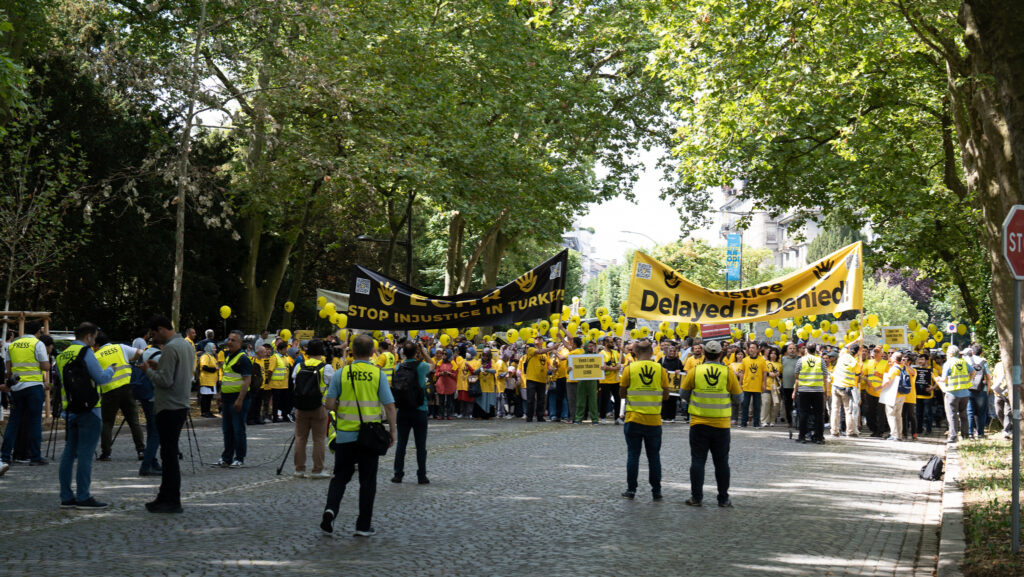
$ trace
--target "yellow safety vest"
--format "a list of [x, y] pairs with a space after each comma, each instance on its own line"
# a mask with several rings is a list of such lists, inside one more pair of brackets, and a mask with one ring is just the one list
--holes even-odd
[[15, 340], [9, 345], [9, 355], [12, 374], [19, 377], [21, 382], [43, 382], [43, 374], [38, 361], [35, 357], [35, 349], [39, 340], [33, 336], [27, 335]]
[[839, 357], [835, 368], [836, 382], [836, 386], [847, 387], [857, 387], [858, 383], [858, 376], [854, 371], [857, 364], [857, 359], [853, 356], [843, 351]]
[[950, 374], [947, 380], [946, 389], [949, 392], [966, 389], [970, 387], [970, 382], [969, 373], [966, 362], [962, 359], [956, 359], [951, 367]]
[[630, 380], [626, 398], [626, 411], [644, 414], [660, 414], [662, 403], [662, 366], [654, 361], [646, 360], [633, 362], [629, 367]]
[[[61, 392], [62, 408], [67, 410], [68, 402], [66, 389], [63, 385], [63, 372], [66, 365], [77, 357], [79, 352], [84, 346], [77, 344], [72, 344], [64, 351], [57, 356], [56, 361], [57, 369], [62, 383]], [[100, 408], [102, 403], [102, 395], [100, 395], [94, 408]]]
[[389, 382], [391, 381], [396, 364], [396, 358], [394, 354], [389, 351], [381, 353], [385, 360], [383, 367], [381, 367]]
[[105, 370], [109, 367], [115, 367], [115, 372], [111, 381], [100, 386], [100, 393], [103, 394], [107, 393], [130, 383], [131, 367], [124, 355], [123, 350], [120, 345], [114, 344], [106, 344], [95, 352], [100, 368]]
[[221, 393], [240, 393], [243, 382], [243, 377], [235, 371], [234, 367], [238, 360], [244, 356], [244, 352], [240, 351], [233, 357], [224, 364], [223, 369]]
[[[271, 382], [274, 383], [283, 381], [287, 381], [289, 365], [284, 356], [278, 353], [274, 354], [276, 363], [271, 378]], [[278, 388], [272, 386], [270, 388]]]
[[798, 388], [805, 387], [824, 388], [824, 369], [822, 359], [816, 356], [808, 354], [802, 358], [799, 367], [799, 373], [796, 384]]
[[688, 411], [692, 415], [710, 418], [729, 418], [732, 412], [731, 397], [728, 387], [729, 368], [717, 362], [706, 362], [695, 367], [694, 387], [690, 398]]
[[381, 369], [375, 365], [367, 363], [352, 363], [341, 368], [340, 385], [340, 392], [336, 414], [336, 427], [339, 432], [353, 432], [359, 430], [361, 422], [381, 422], [383, 418], [383, 406], [378, 396], [381, 374]]

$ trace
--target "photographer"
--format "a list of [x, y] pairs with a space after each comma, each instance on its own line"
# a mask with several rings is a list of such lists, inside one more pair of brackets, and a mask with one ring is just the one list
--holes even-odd
[[418, 407], [404, 406], [396, 399], [397, 414], [396, 419], [398, 428], [396, 453], [395, 454], [393, 483], [401, 483], [404, 476], [404, 459], [410, 431], [412, 431], [416, 448], [417, 470], [417, 479], [419, 484], [429, 484], [426, 474], [426, 459], [427, 455], [426, 442], [428, 423], [427, 404], [426, 400], [427, 376], [434, 368], [426, 351], [421, 344], [411, 341], [406, 341], [401, 348], [404, 359], [394, 372], [393, 390], [400, 393], [403, 386], [417, 386], [423, 391], [423, 403]]
[[42, 422], [42, 414], [46, 393], [50, 386], [49, 378], [50, 368], [49, 356], [44, 343], [40, 338], [43, 334], [42, 323], [38, 321], [26, 322], [24, 334], [9, 345], [8, 352], [10, 360], [6, 370], [6, 383], [0, 386], [0, 391], [10, 393], [13, 405], [4, 438], [0, 455], [0, 476], [6, 471], [12, 460], [12, 454], [22, 421], [28, 421], [28, 440], [27, 447], [30, 465], [47, 465], [41, 454]]

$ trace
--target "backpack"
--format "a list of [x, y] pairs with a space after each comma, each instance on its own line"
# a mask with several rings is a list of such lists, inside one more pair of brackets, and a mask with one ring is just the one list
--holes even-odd
[[900, 372], [898, 387], [898, 394], [907, 394], [911, 392], [912, 386], [909, 374], [901, 369]]
[[417, 373], [416, 369], [403, 362], [396, 367], [392, 376], [390, 387], [395, 400], [396, 408], [406, 410], [414, 410], [420, 408], [424, 401], [425, 397], [423, 389], [419, 386]]
[[324, 365], [319, 365], [315, 367], [308, 366], [303, 361], [294, 380], [294, 399], [293, 404], [296, 409], [305, 410], [314, 410], [319, 408], [322, 404], [323, 394], [320, 388], [321, 376], [321, 372]]
[[100, 394], [89, 373], [84, 358], [89, 349], [83, 346], [75, 358], [66, 364], [63, 369], [61, 382], [67, 398], [67, 410], [72, 413], [79, 414], [88, 412], [98, 404], [100, 399]]
[[984, 362], [984, 360], [978, 357], [973, 357], [971, 365], [975, 370], [975, 371], [971, 380], [971, 390], [976, 391], [983, 391], [985, 388], [985, 377], [987, 373], [987, 368]]
[[929, 460], [926, 465], [922, 467], [920, 475], [919, 475], [921, 479], [932, 481], [942, 480], [944, 463], [938, 456], [933, 455]]
[[253, 394], [258, 392], [262, 387], [264, 379], [263, 365], [250, 358], [250, 362], [252, 366], [252, 372], [248, 394]]

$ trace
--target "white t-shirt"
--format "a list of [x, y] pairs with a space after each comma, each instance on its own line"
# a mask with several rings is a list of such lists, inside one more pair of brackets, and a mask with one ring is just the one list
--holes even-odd
[[147, 346], [146, 341], [140, 337], [136, 337], [133, 341], [131, 346], [136, 349], [145, 350]]
[[[35, 386], [43, 385], [42, 376], [32, 376], [21, 380], [10, 389], [13, 391], [20, 391]], [[46, 350], [46, 345], [41, 341], [37, 341], [34, 350], [34, 357], [37, 362], [49, 362], [49, 357]]]

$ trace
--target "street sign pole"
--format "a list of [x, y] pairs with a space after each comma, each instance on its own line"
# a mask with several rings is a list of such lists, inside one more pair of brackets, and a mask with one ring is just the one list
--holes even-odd
[[1012, 433], [1012, 465], [1011, 548], [1014, 555], [1020, 552], [1020, 462], [1021, 422], [1020, 404], [1021, 368], [1021, 294], [1024, 277], [1024, 205], [1014, 205], [1009, 211], [1003, 225], [1002, 232], [1003, 252], [1009, 271], [1014, 279], [1013, 322], [1011, 373]]

